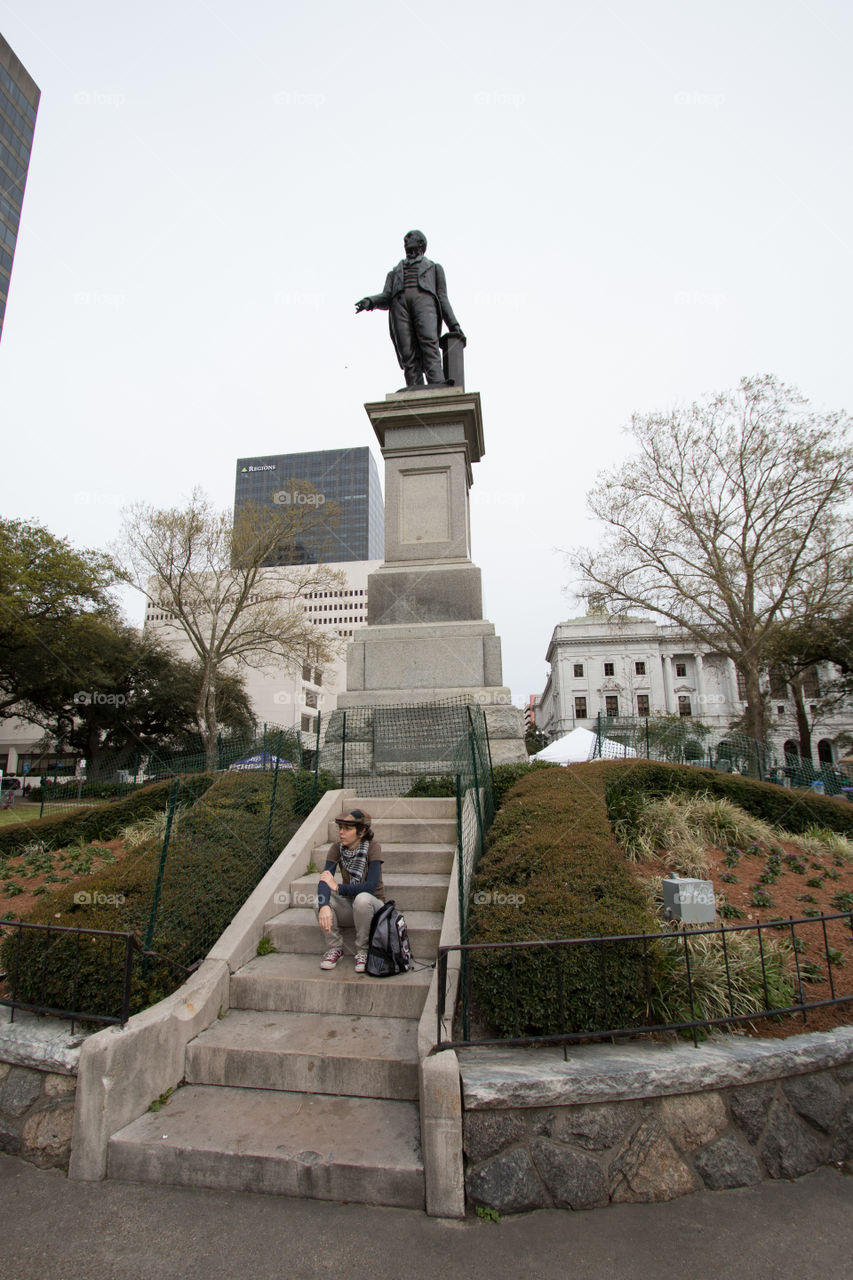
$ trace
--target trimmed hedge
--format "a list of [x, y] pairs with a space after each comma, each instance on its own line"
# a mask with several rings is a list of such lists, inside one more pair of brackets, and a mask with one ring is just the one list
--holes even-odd
[[853, 838], [853, 806], [848, 802], [797, 789], [790, 789], [713, 769], [639, 760], [635, 761], [601, 761], [606, 773], [606, 800], [611, 822], [632, 826], [641, 805], [652, 798], [659, 798], [679, 792], [689, 795], [703, 793], [731, 800], [752, 815], [784, 830], [802, 834], [812, 825], [818, 825]]
[[[565, 768], [533, 767], [514, 785], [492, 826], [474, 884], [467, 942], [495, 942], [563, 939], [656, 932], [656, 924], [647, 896], [628, 868], [608, 822], [605, 800], [606, 766], [596, 763]], [[648, 986], [642, 943], [487, 951], [467, 953], [478, 1014], [502, 1037], [516, 1037], [600, 1030], [629, 1023], [645, 1008]]]
[[[271, 823], [272, 772], [220, 773], [201, 790], [201, 774], [183, 777], [178, 804], [189, 805], [174, 825], [166, 862], [152, 950], [158, 954], [145, 971], [136, 957], [130, 1012], [143, 1009], [176, 988], [186, 978], [186, 968], [200, 961], [231, 920], [301, 823], [300, 813], [313, 795], [313, 774], [280, 772]], [[153, 899], [160, 849], [158, 840], [87, 877], [49, 893], [26, 917], [33, 922], [133, 932], [144, 942]], [[103, 1012], [105, 980], [103, 944], [87, 946], [82, 967], [74, 939], [31, 934], [20, 943], [19, 998], [34, 1003]], [[0, 958], [10, 972], [14, 961], [15, 937], [8, 935], [0, 947]], [[158, 807], [164, 808], [172, 783], [155, 784], [165, 797]], [[91, 901], [80, 904], [74, 898], [85, 891]]]
[[[166, 808], [174, 780], [167, 780], [142, 787], [121, 800], [97, 806], [81, 806], [70, 812], [16, 823], [0, 828], [0, 855], [13, 856], [26, 845], [38, 840], [42, 841], [48, 850], [60, 849], [78, 841], [111, 840], [127, 825], [148, 817]], [[195, 798], [203, 794], [217, 775], [207, 774], [193, 774], [182, 779], [182, 788], [186, 786]]]

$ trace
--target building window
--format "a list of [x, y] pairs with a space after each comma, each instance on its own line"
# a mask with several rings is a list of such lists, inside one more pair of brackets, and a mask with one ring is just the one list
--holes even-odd
[[583, 719], [587, 718], [587, 701], [586, 697], [580, 696], [576, 696], [574, 700], [575, 708], [575, 719]]
[[317, 708], [318, 704], [318, 696], [315, 690], [306, 690], [304, 693], [305, 702], [306, 706], [313, 708]]
[[681, 678], [686, 678], [687, 674], [687, 670], [686, 663], [680, 662], [676, 662], [675, 667], [676, 677]]
[[650, 713], [649, 696], [645, 694], [637, 694], [637, 714], [641, 717], [648, 717]]
[[313, 718], [309, 715], [303, 714], [301, 717], [301, 730], [304, 732], [308, 732], [312, 731], [314, 724]]
[[604, 662], [604, 677], [610, 677], [614, 676], [615, 670], [613, 662]]
[[323, 672], [319, 669], [314, 669], [314, 682], [317, 686], [321, 686], [323, 682]]
[[803, 692], [806, 697], [820, 697], [820, 691], [818, 673], [816, 667], [811, 667], [806, 672], [803, 678]]
[[573, 673], [575, 678], [583, 678], [584, 674], [584, 668], [583, 663], [574, 663], [573, 668]]
[[746, 679], [744, 674], [740, 668], [736, 668], [737, 688], [738, 698], [742, 700], [746, 700], [747, 693], [746, 684]]
[[643, 677], [646, 673], [646, 665], [644, 661], [636, 661], [634, 665], [635, 665], [635, 674]]
[[310, 683], [311, 679], [311, 668], [310, 664], [303, 664], [302, 673], [302, 679]]
[[692, 715], [692, 711], [690, 697], [683, 695], [679, 695], [678, 700], [678, 707], [679, 715], [683, 717], [688, 717]]
[[614, 695], [607, 695], [605, 698], [605, 709], [607, 717], [618, 717], [619, 713], [618, 704], [618, 697]]
[[782, 674], [777, 669], [771, 669], [769, 677], [770, 689], [771, 697], [778, 699], [786, 698], [787, 688], [786, 682]]

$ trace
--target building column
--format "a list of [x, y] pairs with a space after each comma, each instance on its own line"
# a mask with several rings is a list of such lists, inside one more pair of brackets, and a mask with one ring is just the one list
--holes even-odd
[[673, 694], [672, 661], [671, 656], [662, 654], [664, 689], [664, 695], [666, 714], [673, 714]]
[[699, 653], [694, 653], [696, 697], [697, 707], [694, 711], [694, 715], [702, 716], [705, 708], [705, 687], [703, 661], [703, 656]]
[[741, 700], [739, 696], [736, 664], [732, 659], [728, 659], [727, 667], [729, 690], [733, 713], [737, 714], [740, 709], [740, 704]]

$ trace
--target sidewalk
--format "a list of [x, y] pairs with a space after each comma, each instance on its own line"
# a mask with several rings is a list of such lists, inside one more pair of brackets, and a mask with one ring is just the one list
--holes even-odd
[[853, 1179], [826, 1168], [796, 1182], [766, 1182], [754, 1188], [696, 1195], [658, 1205], [621, 1205], [587, 1212], [539, 1211], [491, 1224], [472, 1217], [462, 1223], [432, 1219], [413, 1211], [215, 1191], [124, 1184], [69, 1182], [63, 1173], [37, 1169], [14, 1158], [0, 1154], [0, 1202], [2, 1209], [0, 1280], [296, 1280], [333, 1275], [339, 1280], [429, 1280], [446, 1274], [464, 1280], [715, 1280], [729, 1273], [741, 1280], [798, 1280], [849, 1275], [853, 1238]]

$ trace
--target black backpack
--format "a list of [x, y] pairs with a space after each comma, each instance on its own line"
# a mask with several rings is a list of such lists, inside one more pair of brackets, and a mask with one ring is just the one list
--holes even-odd
[[408, 971], [412, 966], [412, 957], [405, 918], [397, 910], [393, 900], [387, 902], [374, 914], [370, 929], [366, 973], [371, 976], [380, 977], [389, 976]]

